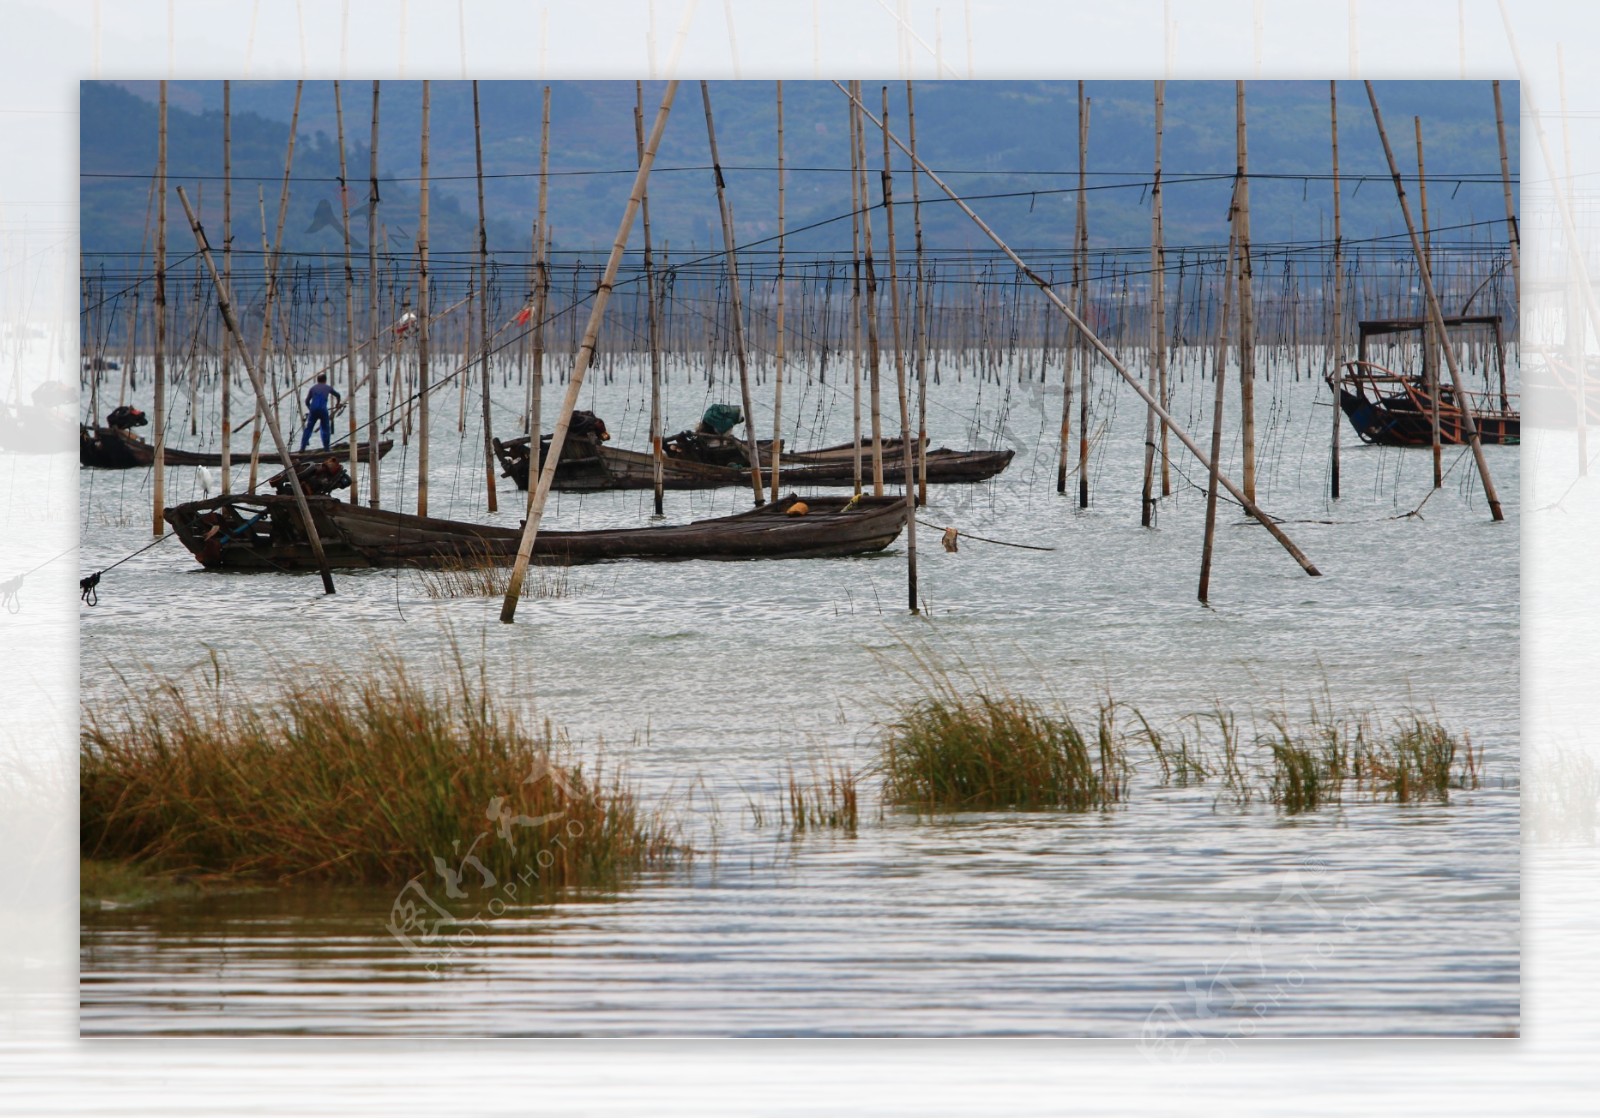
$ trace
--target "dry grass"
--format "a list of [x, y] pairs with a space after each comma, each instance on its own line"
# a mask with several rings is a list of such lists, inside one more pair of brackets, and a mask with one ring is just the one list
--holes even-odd
[[[425, 595], [434, 599], [480, 597], [503, 598], [509, 586], [510, 566], [492, 561], [463, 560], [435, 568], [420, 569], [415, 573]], [[575, 580], [569, 564], [540, 562], [536, 559], [530, 564], [520, 597], [539, 599], [556, 599], [572, 597], [593, 590], [592, 582]]]
[[633, 792], [616, 777], [571, 761], [571, 742], [547, 722], [533, 729], [497, 705], [482, 678], [474, 679], [458, 661], [441, 685], [425, 689], [394, 656], [367, 673], [325, 672], [282, 676], [269, 703], [238, 702], [227, 673], [218, 665], [201, 680], [162, 679], [149, 692], [127, 694], [119, 703], [86, 712], [80, 740], [80, 845], [85, 858], [135, 860], [164, 871], [401, 884], [419, 873], [462, 867], [470, 856], [496, 877], [515, 875], [537, 858], [539, 882], [550, 887], [615, 884], [637, 871], [680, 863], [688, 853], [659, 815], [642, 811]]

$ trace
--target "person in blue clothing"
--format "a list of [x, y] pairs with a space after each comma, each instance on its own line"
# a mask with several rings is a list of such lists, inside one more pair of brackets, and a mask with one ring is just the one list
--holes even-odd
[[314, 426], [320, 422], [320, 436], [323, 451], [330, 448], [331, 420], [328, 399], [331, 395], [336, 402], [342, 402], [342, 396], [328, 384], [326, 374], [319, 374], [314, 385], [310, 389], [306, 398], [308, 413], [302, 437], [300, 451], [306, 451]]

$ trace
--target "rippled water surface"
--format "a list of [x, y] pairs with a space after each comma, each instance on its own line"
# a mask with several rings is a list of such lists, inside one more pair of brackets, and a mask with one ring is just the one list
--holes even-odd
[[[80, 629], [83, 703], [116, 702], [115, 674], [183, 673], [216, 652], [265, 695], [273, 661], [361, 670], [387, 649], [424, 674], [444, 671], [452, 646], [487, 671], [499, 695], [566, 725], [582, 754], [624, 767], [646, 803], [669, 808], [702, 853], [687, 872], [642, 880], [621, 893], [480, 911], [447, 942], [413, 954], [387, 932], [395, 889], [291, 889], [89, 915], [82, 926], [82, 1027], [86, 1034], [1134, 1034], [1164, 1044], [1249, 1035], [1499, 1034], [1518, 1030], [1519, 447], [1485, 449], [1508, 519], [1492, 524], [1469, 459], [1447, 447], [1445, 487], [1430, 498], [1428, 453], [1361, 448], [1344, 432], [1344, 499], [1326, 499], [1327, 388], [1284, 367], [1261, 386], [1260, 499], [1324, 573], [1313, 580], [1233, 506], [1222, 509], [1209, 610], [1194, 601], [1204, 512], [1203, 471], [1179, 457], [1155, 532], [1138, 527], [1143, 414], [1132, 392], [1097, 389], [1091, 508], [1053, 492], [1060, 386], [981, 381], [946, 364], [929, 408], [935, 445], [1010, 445], [1018, 454], [1008, 472], [985, 486], [935, 488], [918, 541], [924, 615], [906, 613], [905, 538], [879, 557], [755, 563], [617, 564], [571, 569], [563, 596], [523, 601], [516, 626], [499, 625], [497, 598], [432, 599], [414, 572], [339, 572], [330, 598], [315, 577], [202, 573], [173, 540], [111, 571]], [[1384, 717], [1430, 708], [1484, 750], [1489, 781], [1440, 805], [1375, 804], [1361, 797], [1298, 818], [1219, 802], [1217, 787], [1167, 788], [1142, 764], [1125, 807], [1104, 814], [989, 812], [930, 818], [880, 809], [872, 777], [858, 834], [787, 835], [749, 807], [774, 803], [787, 770], [873, 762], [876, 725], [911, 687], [912, 649], [1084, 710], [1108, 691], [1167, 724], [1221, 702], [1249, 720], [1280, 709], [1302, 717], [1313, 699]], [[108, 566], [149, 542], [149, 472], [82, 472], [80, 506], [84, 570]], [[473, 401], [462, 433], [452, 395], [435, 412], [430, 514], [486, 521]], [[848, 398], [796, 379], [786, 393], [802, 447], [848, 436]], [[642, 523], [648, 494], [559, 495], [544, 523], [560, 529]], [[623, 373], [584, 392], [626, 447], [645, 444], [640, 387]], [[669, 521], [744, 509], [743, 492], [668, 494]], [[1190, 372], [1176, 385], [1176, 415], [1207, 434], [1210, 384]], [[713, 395], [680, 379], [670, 387], [668, 430], [689, 426]], [[383, 465], [387, 494], [413, 493], [415, 447], [398, 447]], [[940, 549], [937, 529], [947, 526], [1052, 552], [965, 541], [954, 555]], [[193, 470], [169, 471], [168, 501], [200, 496]], [[498, 435], [514, 433], [515, 385], [497, 390]], [[500, 522], [515, 524], [520, 494], [502, 481]]]

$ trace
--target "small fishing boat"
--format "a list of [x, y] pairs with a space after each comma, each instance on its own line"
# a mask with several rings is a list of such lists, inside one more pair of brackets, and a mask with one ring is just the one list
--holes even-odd
[[[154, 465], [155, 446], [133, 434], [124, 421], [103, 426], [80, 425], [80, 465], [105, 469], [125, 469]], [[192, 451], [166, 446], [163, 452], [165, 466], [199, 466], [220, 467], [221, 453]], [[310, 450], [291, 454], [296, 463], [325, 459], [330, 456], [348, 460], [348, 443], [341, 443], [324, 450]], [[282, 464], [276, 451], [263, 450], [259, 455], [259, 462], [267, 464]], [[248, 463], [250, 456], [247, 448], [231, 454], [231, 462], [236, 465]], [[369, 444], [361, 441], [357, 446], [358, 461], [370, 461]], [[393, 440], [381, 440], [378, 453], [380, 458], [392, 449]]]
[[[831, 557], [877, 552], [891, 545], [906, 524], [907, 504], [902, 497], [800, 498], [792, 495], [736, 515], [671, 526], [572, 531], [540, 530], [535, 539], [534, 557], [556, 564], [627, 559], [670, 560], [704, 558], [732, 560]], [[502, 565], [514, 562], [522, 533], [521, 528], [475, 524], [369, 508], [328, 497], [311, 496], [306, 499], [329, 566], [345, 568]], [[164, 510], [164, 519], [205, 568], [242, 571], [306, 571], [318, 568], [293, 497], [234, 494], [187, 503]]]
[[[1363, 442], [1388, 446], [1432, 446], [1435, 402], [1433, 387], [1437, 383], [1437, 407], [1440, 444], [1467, 443], [1463, 406], [1453, 386], [1440, 376], [1432, 346], [1420, 345], [1422, 371], [1404, 374], [1370, 359], [1371, 341], [1388, 336], [1413, 336], [1425, 341], [1431, 332], [1427, 319], [1363, 320], [1359, 325], [1358, 360], [1347, 363], [1338, 381], [1340, 407]], [[1492, 331], [1492, 366], [1486, 365], [1485, 381], [1498, 369], [1498, 394], [1490, 389], [1464, 392], [1466, 408], [1483, 444], [1518, 444], [1520, 440], [1520, 412], [1510, 406], [1515, 398], [1507, 392], [1503, 335], [1500, 316], [1455, 316], [1444, 320], [1446, 328], [1474, 328]], [[1452, 335], [1448, 343], [1460, 348], [1462, 339]]]

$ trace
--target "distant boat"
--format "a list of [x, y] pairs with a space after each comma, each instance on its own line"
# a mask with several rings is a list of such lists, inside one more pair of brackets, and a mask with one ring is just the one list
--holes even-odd
[[[1347, 363], [1338, 383], [1340, 407], [1363, 442], [1389, 446], [1432, 446], [1434, 399], [1431, 385], [1437, 381], [1440, 444], [1468, 443], [1462, 404], [1447, 377], [1435, 372], [1401, 373], [1369, 359], [1369, 340], [1392, 335], [1426, 338], [1428, 319], [1389, 319], [1360, 322], [1358, 360]], [[1467, 391], [1465, 405], [1483, 444], [1520, 444], [1520, 412], [1510, 406], [1514, 397], [1506, 392], [1504, 341], [1499, 315], [1449, 317], [1444, 320], [1446, 327], [1492, 329], [1494, 366], [1484, 369], [1485, 391]], [[1487, 384], [1497, 369], [1499, 377], [1498, 394]], [[1450, 341], [1458, 346], [1462, 339], [1452, 334]]]
[[[109, 415], [107, 426], [80, 425], [80, 465], [105, 469], [125, 469], [154, 465], [154, 445], [133, 434], [129, 428], [148, 424], [142, 412], [123, 406]], [[162, 450], [165, 466], [221, 466], [221, 454], [214, 452], [198, 452], [167, 446]], [[341, 443], [327, 448], [291, 454], [296, 463], [331, 457], [348, 459], [348, 443]], [[260, 463], [282, 464], [276, 451], [262, 451], [259, 456]], [[368, 442], [357, 443], [357, 461], [370, 461]], [[247, 463], [250, 456], [247, 448], [230, 455], [233, 464]], [[392, 450], [393, 440], [384, 440], [379, 443], [378, 458]]]
[[[908, 505], [903, 497], [825, 497], [801, 499], [793, 495], [742, 513], [683, 525], [573, 531], [542, 530], [536, 536], [534, 556], [556, 564], [626, 559], [669, 560], [704, 558], [732, 560], [833, 557], [880, 551], [893, 542], [905, 525]], [[324, 497], [307, 497], [312, 519], [330, 567], [353, 568], [511, 564], [518, 550], [523, 529], [414, 516], [396, 511], [373, 509]], [[164, 518], [191, 553], [208, 569], [243, 571], [306, 571], [318, 568], [292, 496], [226, 495], [164, 509]]]

